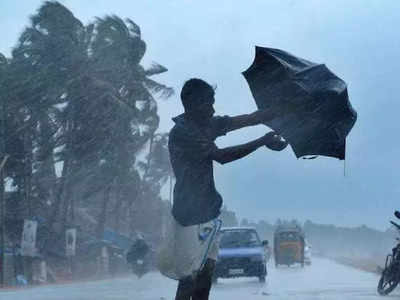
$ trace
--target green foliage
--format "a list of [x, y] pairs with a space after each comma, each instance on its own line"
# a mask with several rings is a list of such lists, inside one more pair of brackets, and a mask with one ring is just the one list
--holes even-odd
[[[167, 68], [155, 63], [146, 71], [140, 64], [147, 47], [141, 36], [140, 27], [131, 20], [123, 20], [117, 16], [107, 16], [85, 26], [64, 6], [57, 2], [46, 1], [31, 18], [31, 22], [21, 35], [10, 59], [0, 55], [1, 93], [7, 107], [7, 128], [6, 151], [11, 155], [6, 171], [6, 176], [11, 177], [18, 192], [34, 204], [32, 214], [47, 217], [50, 226], [58, 222], [65, 222], [74, 216], [73, 207], [93, 205], [95, 210], [108, 208], [100, 202], [120, 202], [129, 209], [138, 198], [132, 195], [143, 195], [144, 190], [152, 190], [145, 196], [159, 199], [160, 190], [170, 171], [166, 154], [166, 135], [155, 135], [159, 122], [156, 102], [153, 95], [158, 94], [163, 97], [170, 97], [174, 91], [148, 77], [165, 72]], [[136, 166], [137, 155], [154, 136], [154, 152], [147, 177], [142, 179]], [[107, 224], [107, 214], [99, 214], [103, 218], [99, 223]], [[100, 193], [110, 197], [99, 197]]]

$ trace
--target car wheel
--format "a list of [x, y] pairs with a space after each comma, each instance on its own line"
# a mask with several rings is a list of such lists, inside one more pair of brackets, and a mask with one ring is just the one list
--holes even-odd
[[266, 278], [265, 275], [261, 275], [263, 276], [259, 276], [259, 282], [261, 283], [265, 283], [266, 282]]

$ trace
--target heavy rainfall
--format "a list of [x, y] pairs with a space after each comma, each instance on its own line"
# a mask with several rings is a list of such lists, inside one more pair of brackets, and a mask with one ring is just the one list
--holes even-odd
[[272, 1], [237, 2], [232, 0], [177, 1], [15, 1], [5, 0], [0, 3], [0, 23], [4, 29], [0, 47], [0, 299], [69, 300], [114, 299], [156, 300], [259, 299], [361, 299], [380, 299], [383, 295], [400, 296], [400, 258], [399, 153], [397, 109], [400, 42], [396, 30], [400, 25], [400, 3], [394, 0]]

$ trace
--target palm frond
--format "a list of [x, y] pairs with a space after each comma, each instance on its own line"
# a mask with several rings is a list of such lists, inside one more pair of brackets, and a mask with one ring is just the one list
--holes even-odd
[[0, 67], [2, 67], [8, 64], [8, 61], [6, 57], [1, 53], [0, 54]]
[[134, 23], [127, 24], [120, 18], [116, 16], [110, 16], [103, 18], [97, 18], [95, 24], [95, 33], [93, 36], [90, 48], [94, 57], [103, 65], [114, 65], [119, 64], [121, 69], [128, 64], [131, 67], [139, 63], [143, 57], [146, 50], [146, 44], [140, 37], [138, 34], [132, 34], [132, 30], [138, 33], [138, 29], [129, 29], [128, 26], [132, 27]]
[[137, 37], [141, 38], [141, 31], [139, 26], [130, 19], [128, 18], [124, 21], [128, 24], [127, 27], [129, 30], [131, 36], [133, 37]]
[[157, 63], [153, 62], [149, 69], [148, 67], [148, 69], [145, 70], [145, 75], [149, 77], [150, 76], [151, 76], [163, 73], [168, 71], [169, 70], [165, 67]]
[[108, 16], [104, 18], [96, 18], [96, 28], [98, 36], [98, 39], [110, 39], [113, 41], [120, 41], [124, 40], [129, 37], [129, 30], [123, 20], [117, 16]]
[[126, 109], [130, 111], [135, 111], [135, 108], [134, 108], [129, 105], [118, 96], [118, 93], [112, 85], [112, 84], [106, 81], [96, 78], [92, 78], [92, 83], [93, 81], [94, 86], [105, 91], [101, 97], [101, 98], [106, 99], [111, 99], [123, 109]]
[[160, 93], [161, 98], [163, 98], [165, 99], [170, 97], [175, 94], [173, 88], [167, 86], [159, 83], [151, 79], [147, 78], [144, 80], [144, 84], [147, 89], [152, 92], [156, 93]]
[[83, 27], [83, 25], [73, 14], [70, 10], [63, 5], [56, 1], [46, 1], [39, 9], [37, 13], [31, 17], [32, 27], [39, 28], [47, 30], [51, 29], [57, 31], [58, 33], [63, 32], [67, 32], [71, 30], [71, 29], [75, 30], [79, 27]]

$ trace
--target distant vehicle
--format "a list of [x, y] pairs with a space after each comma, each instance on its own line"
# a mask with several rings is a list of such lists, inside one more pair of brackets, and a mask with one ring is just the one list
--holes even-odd
[[266, 241], [261, 242], [258, 234], [254, 227], [227, 227], [220, 230], [220, 246], [218, 258], [214, 275], [213, 282], [216, 283], [218, 278], [251, 277], [258, 277], [260, 282], [265, 282], [267, 273], [265, 252], [263, 245]]
[[140, 278], [145, 274], [150, 271], [150, 257], [151, 249], [142, 236], [140, 235], [130, 248], [126, 256], [126, 260], [131, 266], [133, 273]]
[[[392, 250], [392, 254], [389, 254], [386, 259], [385, 266], [382, 272], [381, 277], [378, 283], [377, 291], [381, 296], [387, 295], [390, 293], [396, 288], [400, 281], [400, 239], [396, 237], [397, 244]], [[395, 228], [400, 232], [400, 225], [392, 221], [389, 222], [396, 227]], [[395, 210], [395, 216], [400, 219], [400, 212]]]
[[307, 241], [305, 242], [304, 255], [304, 261], [305, 265], [311, 265], [311, 245], [307, 243]]
[[277, 227], [274, 233], [274, 254], [275, 266], [284, 265], [290, 266], [296, 263], [300, 263], [302, 267], [304, 267], [305, 261], [305, 244], [304, 235], [300, 227], [296, 225], [289, 224], [285, 224]]

